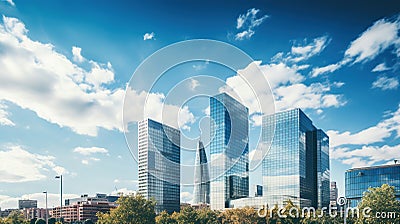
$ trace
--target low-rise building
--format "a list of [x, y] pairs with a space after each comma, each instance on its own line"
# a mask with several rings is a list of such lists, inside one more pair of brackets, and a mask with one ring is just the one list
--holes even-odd
[[18, 211], [18, 209], [6, 209], [4, 210], [0, 210], [0, 218], [3, 218], [8, 217], [9, 214], [14, 211]]
[[69, 199], [66, 200], [66, 205], [61, 208], [57, 207], [53, 208], [51, 212], [51, 217], [58, 218], [63, 218], [65, 222], [85, 221], [85, 220], [89, 219], [96, 223], [97, 219], [96, 212], [101, 212], [105, 213], [118, 206], [115, 202], [119, 196], [107, 196], [103, 194], [98, 194], [94, 197], [90, 197], [87, 195], [83, 195], [79, 198]]
[[[22, 210], [22, 212], [25, 218], [26, 219], [30, 220], [31, 219], [38, 218], [45, 219], [46, 217], [46, 209], [44, 208], [26, 208]], [[47, 210], [49, 211], [49, 209]], [[49, 214], [49, 212], [47, 213]], [[49, 217], [51, 216], [47, 216]]]

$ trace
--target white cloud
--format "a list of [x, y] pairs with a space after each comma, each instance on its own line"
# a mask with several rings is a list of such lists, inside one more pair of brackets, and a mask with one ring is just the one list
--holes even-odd
[[0, 125], [7, 126], [15, 126], [15, 123], [9, 119], [9, 117], [10, 113], [5, 110], [8, 108], [7, 105], [6, 105], [0, 101]]
[[145, 33], [143, 37], [143, 40], [147, 41], [145, 40], [150, 40], [155, 39], [155, 33], [153, 32], [149, 33]]
[[315, 77], [321, 74], [330, 73], [335, 71], [345, 65], [358, 63], [364, 63], [373, 59], [385, 50], [392, 46], [396, 47], [395, 48], [395, 53], [400, 53], [400, 39], [398, 34], [400, 27], [400, 21], [399, 19], [392, 21], [384, 18], [375, 22], [374, 24], [361, 34], [360, 34], [358, 38], [351, 42], [351, 43], [345, 52], [343, 59], [339, 62], [322, 67], [318, 68], [314, 68], [312, 72], [312, 76]]
[[396, 39], [398, 39], [398, 33], [400, 26], [400, 21], [389, 21], [385, 19], [382, 19], [377, 21], [370, 27], [365, 31], [355, 40], [351, 43], [349, 47], [345, 52], [345, 57], [354, 59], [354, 63], [365, 62], [373, 59], [379, 54], [390, 46], [395, 43]]
[[[43, 155], [31, 153], [19, 146], [13, 145], [15, 146], [7, 146], [0, 151], [0, 182], [11, 183], [25, 182], [32, 181], [36, 181], [46, 179], [48, 175], [63, 174], [69, 173], [61, 166], [55, 164], [55, 157], [47, 155]], [[53, 171], [51, 174], [49, 170]]]
[[91, 61], [90, 62], [92, 66], [92, 67], [89, 73], [87, 73], [86, 78], [87, 83], [92, 84], [95, 88], [99, 88], [101, 84], [106, 84], [110, 83], [114, 81], [114, 74], [111, 63], [108, 62], [106, 66], [103, 66], [95, 62]]
[[[268, 102], [272, 100], [271, 94], [266, 87], [268, 85], [261, 82], [263, 79], [267, 79], [274, 95], [275, 99], [275, 111], [283, 110], [288, 108], [297, 107], [304, 109], [310, 108], [314, 109], [332, 107], [338, 107], [346, 104], [341, 94], [329, 94], [331, 87], [329, 84], [315, 83], [308, 85], [301, 83], [305, 78], [298, 71], [296, 66], [290, 67], [283, 63], [274, 63], [262, 65], [260, 60], [249, 64], [246, 68], [237, 71], [239, 75], [227, 78], [227, 86], [220, 89], [220, 92], [226, 92], [240, 100], [245, 106], [249, 108], [250, 115], [256, 114], [259, 116], [263, 113], [270, 111], [272, 108], [261, 108], [260, 102]], [[260, 119], [256, 116], [251, 117], [253, 125], [259, 124]], [[271, 106], [274, 102], [270, 102], [265, 105]], [[261, 75], [265, 77], [260, 78]]]
[[82, 62], [86, 59], [81, 55], [81, 51], [82, 49], [78, 47], [74, 46], [72, 48], [73, 60], [76, 62]]
[[330, 136], [330, 147], [334, 148], [346, 145], [367, 145], [375, 143], [383, 142], [387, 138], [391, 136], [393, 132], [397, 132], [397, 137], [400, 137], [400, 104], [399, 108], [394, 112], [387, 115], [388, 117], [379, 122], [377, 125], [366, 128], [355, 133], [352, 133], [348, 131], [342, 132], [331, 130], [327, 131], [328, 136]]
[[315, 38], [311, 43], [304, 45], [306, 46], [300, 45], [296, 46], [292, 46], [291, 50], [291, 54], [292, 56], [290, 60], [297, 62], [305, 60], [313, 56], [318, 54], [323, 51], [328, 44], [329, 44], [330, 40], [327, 36], [323, 36], [321, 37]]
[[[0, 195], [0, 207], [3, 209], [14, 208], [18, 208], [18, 200], [25, 199], [37, 200], [38, 202], [38, 207], [41, 208], [45, 208], [46, 204], [45, 199], [45, 194], [41, 192], [36, 193], [26, 194], [25, 194], [19, 197], [13, 197], [6, 195]], [[60, 194], [58, 193], [49, 193], [47, 194], [48, 200], [48, 208], [51, 208], [56, 207], [60, 205]], [[80, 197], [80, 195], [63, 193], [63, 198], [68, 199]]]
[[183, 202], [188, 203], [192, 203], [193, 199], [193, 194], [190, 192], [181, 192], [180, 195], [180, 201]]
[[11, 5], [11, 6], [15, 6], [15, 2], [14, 4], [13, 0], [3, 0], [5, 1]]
[[394, 159], [398, 159], [400, 149], [400, 145], [390, 146], [386, 145], [380, 146], [371, 146], [365, 145], [360, 148], [355, 149], [343, 148], [332, 149], [332, 158], [341, 160], [343, 164], [347, 164], [353, 167], [357, 167], [370, 166], [370, 165], [386, 163], [393, 161]]
[[[130, 102], [129, 107], [126, 107], [124, 113], [126, 116], [124, 121], [126, 125], [131, 122], [136, 122], [144, 119], [145, 118], [150, 118], [163, 123], [171, 126], [177, 128], [177, 127], [188, 128], [188, 124], [194, 123], [195, 119], [194, 115], [192, 114], [187, 106], [181, 107], [164, 103], [165, 98], [164, 94], [160, 93], [148, 93], [144, 91], [138, 92], [128, 87], [126, 95], [125, 101]], [[143, 108], [143, 110], [138, 110], [138, 108]]]
[[89, 165], [90, 161], [92, 161], [96, 162], [100, 161], [100, 159], [95, 157], [91, 157], [89, 158], [83, 159], [82, 158], [81, 163], [85, 165]]
[[190, 82], [189, 85], [190, 90], [194, 91], [199, 85], [200, 87], [200, 82], [197, 80], [192, 78], [191, 80], [190, 78]]
[[399, 85], [399, 80], [395, 77], [391, 78], [384, 76], [382, 76], [376, 79], [372, 84], [372, 88], [378, 88], [384, 90], [390, 90], [397, 89]]
[[203, 110], [203, 112], [206, 116], [210, 116], [210, 106], [209, 106]]
[[371, 72], [380, 72], [389, 70], [390, 68], [387, 67], [385, 63], [380, 63], [382, 64], [379, 64], [371, 70], [373, 71]]
[[292, 108], [297, 108], [308, 109], [306, 108], [316, 109], [332, 107], [339, 107], [345, 105], [346, 102], [342, 99], [342, 95], [334, 94], [329, 94], [330, 89], [329, 85], [325, 85], [320, 83], [314, 83], [308, 86], [302, 83], [298, 83], [293, 85], [283, 86], [278, 88], [274, 91], [275, 95], [275, 99], [276, 107], [278, 111], [287, 109]]
[[78, 147], [73, 150], [73, 152], [74, 152], [78, 153], [82, 155], [87, 155], [85, 156], [97, 153], [104, 153], [102, 154], [108, 153], [108, 150], [104, 148], [98, 147], [87, 147], [89, 148], [82, 147]]
[[105, 66], [91, 60], [92, 68], [88, 71], [74, 64], [65, 56], [55, 51], [53, 45], [31, 40], [27, 35], [27, 30], [22, 22], [17, 19], [3, 16], [3, 24], [0, 24], [0, 48], [7, 49], [1, 52], [0, 63], [0, 100], [6, 100], [19, 106], [24, 109], [33, 110], [40, 118], [63, 127], [70, 127], [75, 133], [93, 136], [97, 135], [98, 128], [103, 128], [109, 130], [122, 130], [122, 105], [124, 90], [120, 88], [112, 89], [103, 88], [102, 84], [110, 83], [114, 78], [110, 62]]
[[311, 73], [312, 78], [313, 77], [316, 77], [322, 74], [331, 73], [337, 70], [342, 67], [342, 64], [340, 63], [335, 63], [337, 64], [333, 64], [322, 67], [314, 68], [313, 69]]
[[236, 29], [241, 30], [243, 30], [237, 33], [236, 32], [235, 39], [237, 40], [250, 39], [255, 33], [254, 29], [263, 23], [263, 22], [267, 17], [268, 19], [268, 15], [265, 15], [257, 19], [257, 15], [260, 10], [258, 9], [252, 8], [247, 11], [246, 14], [242, 14], [237, 18], [237, 22]]
[[249, 39], [256, 33], [252, 30], [247, 30], [240, 32], [235, 35], [235, 39], [238, 40]]

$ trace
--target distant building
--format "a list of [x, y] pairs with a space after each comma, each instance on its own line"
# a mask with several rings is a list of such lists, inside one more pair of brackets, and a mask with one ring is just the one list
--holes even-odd
[[264, 116], [262, 126], [262, 136], [263, 142], [272, 143], [269, 151], [262, 161], [263, 191], [263, 197], [269, 206], [277, 204], [281, 207], [286, 200], [290, 200], [296, 205], [302, 207], [309, 207], [320, 208], [329, 206], [330, 198], [330, 179], [329, 156], [329, 137], [321, 130], [316, 128], [310, 120], [301, 109], [293, 109]]
[[228, 201], [249, 196], [249, 148], [248, 144], [249, 138], [248, 132], [249, 132], [248, 108], [227, 94], [223, 93], [210, 97], [210, 116], [216, 124], [211, 126], [210, 159], [210, 174], [211, 178], [210, 187], [210, 209], [219, 210], [230, 207]]
[[164, 210], [170, 213], [180, 211], [180, 131], [176, 129], [150, 119], [147, 119], [138, 123], [138, 150], [139, 160], [138, 164], [139, 168], [138, 174], [139, 186], [138, 192], [147, 199], [154, 198], [156, 202], [155, 210], [157, 214]]
[[18, 208], [21, 210], [27, 208], [37, 208], [37, 200], [19, 200], [18, 203]]
[[350, 169], [345, 172], [345, 195], [348, 200], [350, 200], [350, 206], [355, 207], [361, 200], [364, 192], [368, 190], [369, 187], [381, 187], [384, 183], [395, 187], [395, 195], [398, 200], [400, 200], [400, 164], [396, 164], [391, 165], [387, 165], [367, 167], [357, 168]]
[[6, 209], [4, 210], [0, 210], [0, 218], [3, 218], [8, 217], [9, 214], [14, 211], [20, 211], [17, 209]]
[[263, 186], [261, 185], [255, 185], [255, 190], [254, 188], [255, 192], [255, 197], [262, 197], [263, 195]]
[[206, 154], [203, 143], [199, 140], [196, 155], [195, 166], [195, 170], [194, 179], [195, 177], [194, 186], [194, 197], [193, 204], [209, 204], [210, 202], [210, 182], [209, 172]]
[[335, 183], [334, 181], [330, 183], [330, 204], [334, 206], [338, 205], [337, 204], [338, 194], [338, 190], [336, 182]]
[[115, 202], [118, 200], [119, 196], [108, 195], [106, 194], [97, 193], [95, 197], [89, 197], [88, 194], [85, 194], [81, 195], [81, 197], [69, 199], [65, 199], [65, 205], [69, 205], [76, 204], [83, 201], [102, 201]]
[[[62, 217], [65, 222], [69, 222], [84, 221], [87, 219], [89, 219], [96, 223], [97, 219], [96, 213], [99, 212], [104, 212], [102, 213], [108, 212], [112, 209], [117, 207], [117, 203], [109, 201], [103, 194], [98, 194], [94, 197], [88, 197], [88, 195], [83, 195], [79, 198], [71, 199], [68, 200], [68, 205], [63, 206], [61, 211], [59, 206], [54, 208], [50, 211], [50, 217], [58, 218]], [[109, 197], [113, 200], [118, 196], [113, 197]]]
[[[44, 219], [46, 218], [46, 209], [44, 208], [26, 208], [22, 210], [23, 216], [24, 214], [25, 219], [29, 219], [28, 220], [36, 218], [39, 219], [39, 218]], [[50, 217], [50, 209], [47, 210], [48, 214], [48, 217]]]

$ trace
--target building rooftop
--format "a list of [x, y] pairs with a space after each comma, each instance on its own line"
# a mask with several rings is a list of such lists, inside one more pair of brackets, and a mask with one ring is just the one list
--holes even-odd
[[399, 166], [400, 168], [400, 163], [397, 163], [393, 164], [382, 165], [374, 166], [364, 167], [352, 168], [345, 171], [347, 172], [359, 170], [367, 170], [374, 169], [383, 168], [392, 167]]

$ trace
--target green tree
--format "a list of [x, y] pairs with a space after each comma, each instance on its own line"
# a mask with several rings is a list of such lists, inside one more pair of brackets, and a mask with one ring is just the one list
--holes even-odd
[[98, 219], [97, 223], [100, 224], [154, 224], [156, 215], [154, 209], [156, 203], [152, 200], [146, 200], [143, 196], [139, 195], [135, 196], [132, 195], [128, 196], [122, 196], [115, 202], [119, 205], [117, 208], [113, 209], [108, 213], [97, 213]]
[[53, 217], [48, 219], [48, 224], [56, 224], [56, 219]]
[[189, 206], [184, 208], [183, 207], [180, 212], [173, 216], [176, 220], [177, 220], [178, 224], [197, 224], [199, 223], [198, 219], [198, 215], [196, 210]]
[[223, 211], [220, 215], [220, 219], [221, 223], [225, 224], [238, 224], [247, 223], [258, 224], [265, 223], [265, 218], [259, 216], [257, 211], [253, 208], [249, 207], [248, 207], [243, 208], [230, 209]]
[[24, 215], [19, 211], [12, 211], [7, 217], [5, 222], [8, 224], [27, 224], [30, 222], [27, 220], [25, 220]]
[[219, 212], [214, 211], [208, 208], [204, 208], [197, 211], [197, 215], [199, 223], [204, 224], [216, 224], [220, 223], [219, 216]]
[[157, 215], [155, 221], [156, 219], [156, 224], [175, 224], [177, 223], [176, 219], [173, 218], [170, 214], [165, 211], [162, 211], [161, 213]]
[[37, 219], [35, 223], [36, 224], [46, 224], [46, 221], [42, 219]]
[[[399, 223], [400, 219], [399, 217], [395, 217], [400, 215], [400, 202], [396, 200], [395, 193], [395, 187], [384, 184], [380, 187], [374, 188], [370, 188], [365, 192], [361, 201], [358, 207], [360, 212], [360, 216], [356, 223]], [[385, 218], [381, 218], [384, 213], [386, 216]], [[391, 215], [394, 217], [387, 217]]]

